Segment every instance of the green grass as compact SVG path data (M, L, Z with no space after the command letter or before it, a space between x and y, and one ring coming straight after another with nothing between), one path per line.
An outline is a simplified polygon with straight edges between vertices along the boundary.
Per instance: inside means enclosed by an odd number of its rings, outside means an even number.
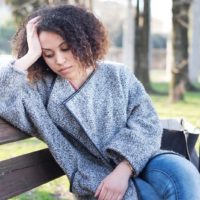
M10 200L72 200L73 198L72 194L70 193L69 192L69 182L66 176L57 179L53 181L47 183L43 185L25 193L13 198L10 198ZM34 138L30 138L32 139L27 139L22 141L6 144L0 146L0 160L3 160L21 155L27 153L39 150L47 147L44 143Z
M168 95L151 95L152 100L155 107L158 113L161 118L166 118L183 117L194 125L200 128L200 92L186 92L185 94L184 101L179 102L171 104L168 97ZM162 92L168 92L168 84L166 83L153 83L152 85L155 90Z
M166 95L151 95L152 101L160 117L162 118L183 117L195 125L200 128L200 93L188 92L185 95L185 100L174 104L169 103L168 96ZM68 191L69 189L69 182L65 176L50 182L23 194L9 200L69 200L74 199ZM2 160L41 149L46 148L45 144L34 138L14 143L3 145L0 146L0 160ZM158 91L163 92L168 92L168 83L153 83L153 88Z

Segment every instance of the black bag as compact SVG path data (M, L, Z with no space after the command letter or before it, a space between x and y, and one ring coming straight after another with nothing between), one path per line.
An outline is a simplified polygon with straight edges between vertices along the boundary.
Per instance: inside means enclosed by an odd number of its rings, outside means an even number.
M181 118L182 119L162 119L161 121L163 128L163 134L161 144L161 149L174 151L182 155L189 160L196 166L200 173L200 158L197 154L197 152L195 148L200 132L200 130L185 120ZM199 146L199 156L200 154L200 144Z

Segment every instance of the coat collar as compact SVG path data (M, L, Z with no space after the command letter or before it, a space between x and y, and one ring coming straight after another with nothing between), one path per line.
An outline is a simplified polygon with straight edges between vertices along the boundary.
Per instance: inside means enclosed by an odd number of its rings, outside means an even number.
M89 76L88 78L78 90L75 90L68 80L61 78L63 77L57 76L55 79L55 81L49 96L48 103L48 104L52 101L57 104L61 104L68 101L74 96L78 95L82 90L86 90L84 88L86 87L87 89L87 85L90 84L90 79L92 79L94 75L95 77L96 70L94 70Z
M90 98L91 90L93 94L93 91L99 86L98 79L100 71L97 69L92 72L88 78L80 88L76 91L71 85L68 81L58 76L56 77L48 102L47 109L50 113L51 117L56 119L54 119L59 126L64 128L65 125L56 120L60 118L58 115L65 115L66 111L71 113L72 115L84 132L85 133L78 133L77 134L75 130L69 133L80 142L86 145L88 149L90 149L93 154L97 156L102 158L101 152L99 150L91 135L93 133L94 127L90 127L93 123L89 123L88 119L91 115L91 110L94 111L93 106L91 108L90 106L92 99ZM86 117L85 114L86 112L85 109L90 109ZM59 109L59 107L63 109ZM85 136L81 135L84 134Z

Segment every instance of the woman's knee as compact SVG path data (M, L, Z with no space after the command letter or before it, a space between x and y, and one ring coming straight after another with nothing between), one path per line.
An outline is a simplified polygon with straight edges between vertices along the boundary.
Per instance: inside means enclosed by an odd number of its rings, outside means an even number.
M141 175L142 178L153 186L157 192L158 192L162 199L170 199L170 200L174 199L189 200L189 199L198 200L200 199L200 194L199 190L200 186L200 176L197 170L193 164L184 158L175 154L162 154L152 158Z

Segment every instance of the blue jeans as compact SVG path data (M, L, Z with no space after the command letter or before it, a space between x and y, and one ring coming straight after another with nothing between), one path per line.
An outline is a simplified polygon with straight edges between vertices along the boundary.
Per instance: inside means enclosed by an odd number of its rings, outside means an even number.
M150 160L145 168L142 173L138 177L134 179L135 184L138 194L138 198L141 200L200 200L200 175L194 165L181 156L174 154L166 153L156 156Z

